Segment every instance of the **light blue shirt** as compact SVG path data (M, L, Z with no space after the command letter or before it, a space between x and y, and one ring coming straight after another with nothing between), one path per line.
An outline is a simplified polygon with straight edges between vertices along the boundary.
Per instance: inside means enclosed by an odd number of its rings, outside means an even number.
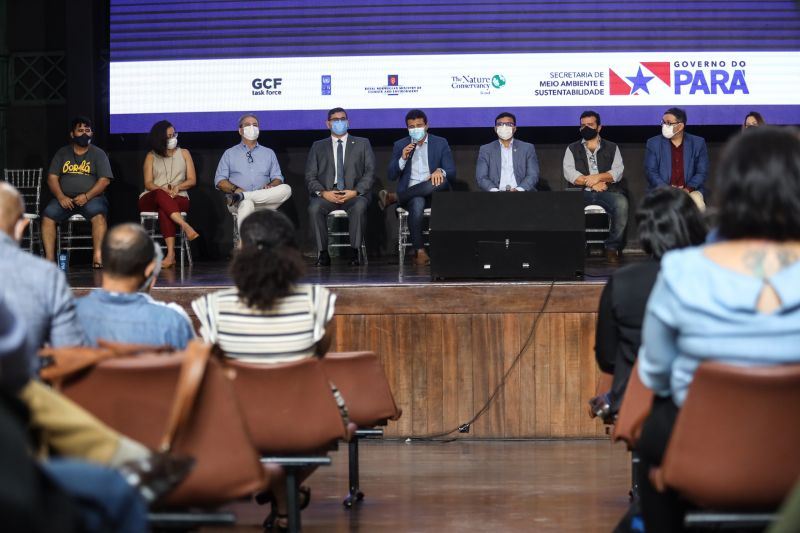
M430 175L430 170L428 164L428 139L427 134L422 142L418 143L416 148L411 157L411 172L409 178L409 187L413 186L427 180ZM409 160L403 160L402 157L398 160L398 165L401 171L402 171Z
M792 264L765 280L736 272L715 263L704 255L705 246L668 252L663 258L659 276L648 301L643 327L642 344L639 355L639 374L644 384L660 396L671 395L676 405L682 406L696 369L702 361L715 361L746 366L800 363L800 261ZM781 303L780 308L770 314L757 311L756 304L766 282L775 289Z
M195 336L189 317L180 306L156 301L145 293L114 293L101 289L95 289L86 296L76 301L77 314L85 332L88 343L93 346L97 344L97 339L129 343L157 345L168 345L178 349L184 349L189 341Z
M27 358L26 365L21 361L7 360L3 362L1 371L6 377L13 373L17 382L20 378L26 381L37 375L39 366L38 350L46 343L55 347L82 345L84 341L84 335L77 317L72 293L64 275L54 263L46 261L21 249L16 241L0 230L0 295L25 324L27 334L25 354Z
M512 138L507 148L502 142L498 141L500 143L501 157L501 173L499 187L498 187L500 191L504 191L518 188L514 172L513 159L513 138Z
M284 180L275 152L271 149L257 144L251 151L243 142L226 150L221 158L216 171L214 181L216 187L224 178L246 191L254 191L262 188L274 179ZM252 157L252 163L247 156L248 151Z

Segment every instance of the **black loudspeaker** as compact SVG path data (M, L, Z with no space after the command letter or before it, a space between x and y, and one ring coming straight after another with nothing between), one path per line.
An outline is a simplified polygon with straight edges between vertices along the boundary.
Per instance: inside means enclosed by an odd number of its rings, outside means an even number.
M500 192L444 192L433 195L431 208L430 235L431 274L433 279L472 278L575 279L583 276L585 253L585 225L583 196L581 192L514 193Z

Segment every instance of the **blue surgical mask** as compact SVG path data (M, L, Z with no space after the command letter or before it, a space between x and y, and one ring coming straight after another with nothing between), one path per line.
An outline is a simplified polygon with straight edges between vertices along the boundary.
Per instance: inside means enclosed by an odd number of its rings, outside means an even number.
M408 128L408 132L410 137L411 137L412 141L417 142L421 141L426 135L426 130L423 126L418 128Z
M331 130L333 134L341 136L348 132L348 126L349 125L347 120L335 120L331 122Z

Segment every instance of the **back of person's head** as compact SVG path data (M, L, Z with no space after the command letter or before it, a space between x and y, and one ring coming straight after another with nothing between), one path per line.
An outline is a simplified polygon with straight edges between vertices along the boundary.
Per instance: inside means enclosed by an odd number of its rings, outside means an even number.
M748 129L728 142L721 156L716 181L718 188L716 199L720 237L724 239L765 239L777 241L800 240L800 132L794 128L781 128L772 126Z
M155 247L151 238L140 225L132 223L126 223L115 226L108 231L103 239L101 251L104 266L103 275L115 278L146 278L145 273L148 266L156 257Z
M264 310L271 308L276 299L287 295L291 288L304 272L304 264L295 237L295 229L291 221L282 213L271 210L261 210L250 214L242 223L240 230L240 247L235 253L231 266L231 274L238 291L240 299L248 306Z
M636 214L640 242L645 252L656 259L660 259L667 251L702 244L706 238L707 229L703 217L696 204L687 193L679 189L671 187L660 187L650 192L644 197Z
M13 238L19 238L15 234L15 230L25 210L22 197L17 189L10 184L4 181L0 181L0 230L7 234Z

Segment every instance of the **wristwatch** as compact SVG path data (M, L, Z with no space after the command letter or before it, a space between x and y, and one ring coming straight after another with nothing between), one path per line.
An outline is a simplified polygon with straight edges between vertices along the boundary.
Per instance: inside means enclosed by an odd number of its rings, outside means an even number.
M321 197L321 191L315 191L315 193L317 197Z

